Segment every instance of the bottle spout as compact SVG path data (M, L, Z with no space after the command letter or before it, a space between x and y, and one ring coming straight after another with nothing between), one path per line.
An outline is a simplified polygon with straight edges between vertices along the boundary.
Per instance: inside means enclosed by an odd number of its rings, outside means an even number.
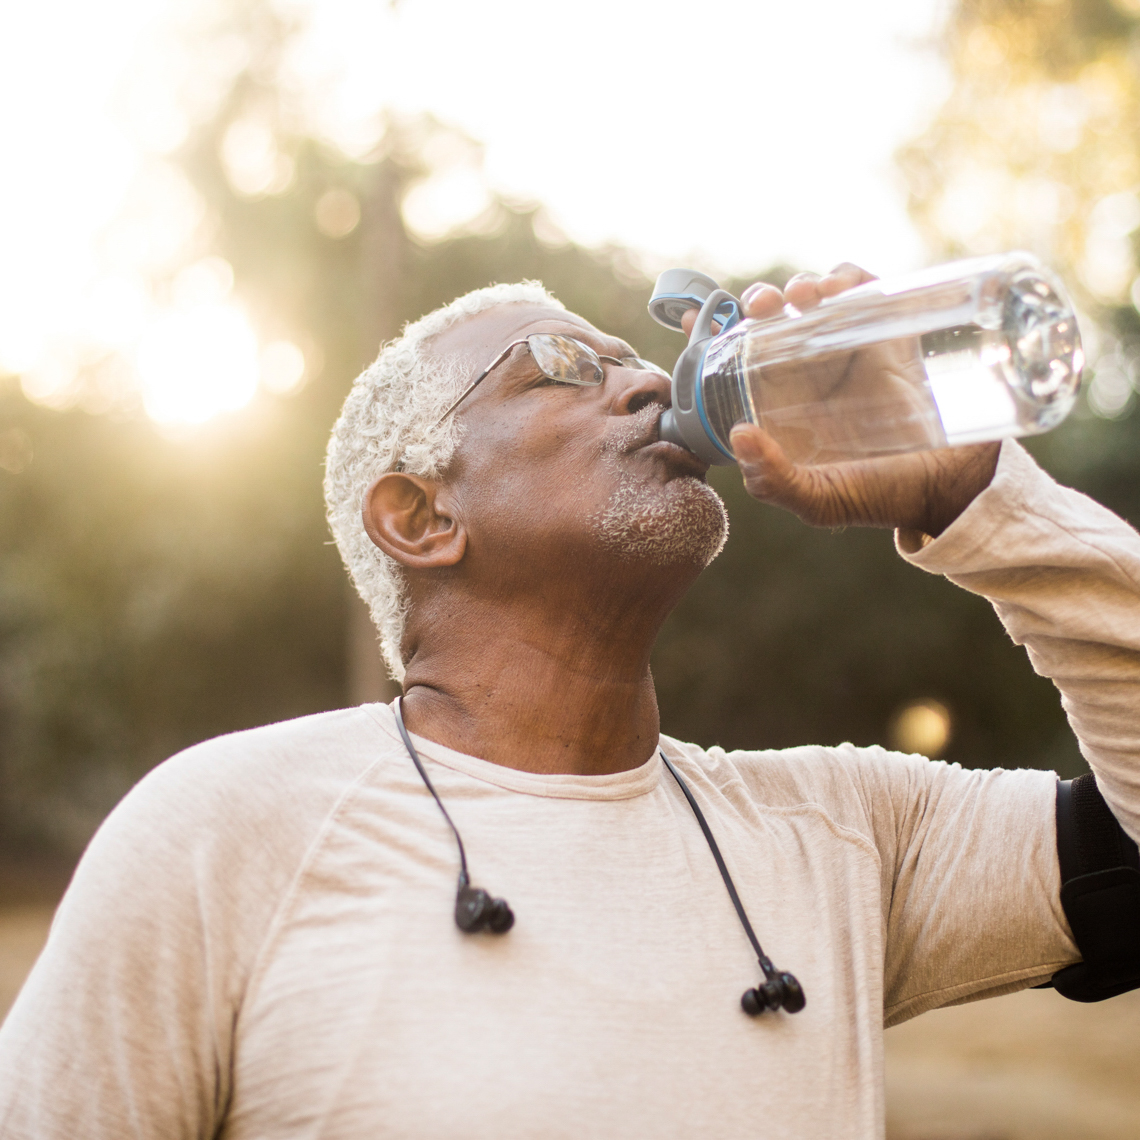
M691 450L680 431L676 418L674 410L670 408L664 411L659 421L659 435L662 440L674 443L687 449Z
M679 445L694 454L711 466L726 466L731 465L736 462L730 452L722 450L702 427L694 410L687 416L682 412L679 416L677 408L670 407L663 412L659 421L659 439ZM687 419L691 433L687 437L684 428Z

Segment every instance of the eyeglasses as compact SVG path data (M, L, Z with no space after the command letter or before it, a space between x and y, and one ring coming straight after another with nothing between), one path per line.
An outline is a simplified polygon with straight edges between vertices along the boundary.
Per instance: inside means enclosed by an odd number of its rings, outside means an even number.
M670 375L655 364L633 355L620 358L600 355L587 345L572 337L556 334L532 334L508 345L472 382L440 418L436 426L447 418L495 368L499 366L517 345L526 344L533 359L543 376L560 383L583 386L596 386L603 383L605 376L602 366L604 362L631 369L653 372L668 379Z

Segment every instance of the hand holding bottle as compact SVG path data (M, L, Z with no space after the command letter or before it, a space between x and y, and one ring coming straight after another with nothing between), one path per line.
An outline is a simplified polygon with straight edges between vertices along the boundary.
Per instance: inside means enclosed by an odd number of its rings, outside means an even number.
M809 465L796 462L794 435L785 435L788 451L757 424L738 423L731 432L731 444L748 492L759 500L788 509L810 525L835 527L853 525L904 528L936 536L950 525L993 477L1000 443L917 451L879 458ZM923 367L918 338L905 338L871 345L830 358L823 369L815 362L812 377L818 399L833 398L840 389L863 407L874 407L882 399L896 402L914 389L912 376ZM762 282L745 291L741 299L745 317L760 320L780 315L786 303L804 313L825 299L876 278L848 262L822 277L804 273L791 279L783 292ZM779 394L782 389L802 393L804 378L796 362L765 369L766 391L777 405L767 413L769 420L779 416ZM917 404L912 429L919 447L928 431L933 442L938 423L929 423ZM861 431L861 425L848 417L835 422L835 430ZM696 313L684 317L685 332L690 332ZM824 440L842 452L844 439ZM817 431L812 446L821 442Z

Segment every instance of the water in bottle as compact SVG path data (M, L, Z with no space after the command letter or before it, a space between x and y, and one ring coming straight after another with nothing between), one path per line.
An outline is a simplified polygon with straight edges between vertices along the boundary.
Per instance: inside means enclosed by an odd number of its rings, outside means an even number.
M730 431L739 422L757 423L772 435L796 464L824 464L1036 434L1056 426L1071 411L1079 386L1083 357L1074 310L1059 281L1030 254L1014 253L954 263L891 280L871 282L825 300L815 308L760 321L739 319L739 302L702 275L676 269L661 276L649 309L660 322L677 328L684 309L702 305L697 324L673 374L673 408L662 418L661 433L717 463L732 462Z

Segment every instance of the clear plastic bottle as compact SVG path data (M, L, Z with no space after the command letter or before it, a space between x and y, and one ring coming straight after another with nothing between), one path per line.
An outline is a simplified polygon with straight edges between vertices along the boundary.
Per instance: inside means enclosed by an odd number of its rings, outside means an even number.
M718 464L733 463L729 435L735 424L746 421L761 425L797 464L823 464L1037 434L1057 426L1074 406L1084 360L1075 313L1061 283L1030 254L1014 253L958 262L892 279L870 282L826 300L813 309L764 320L741 320L739 302L702 274L672 269L659 277L649 311L661 323L676 329L685 310L700 307L697 323L673 373L673 406L662 418L660 433Z

